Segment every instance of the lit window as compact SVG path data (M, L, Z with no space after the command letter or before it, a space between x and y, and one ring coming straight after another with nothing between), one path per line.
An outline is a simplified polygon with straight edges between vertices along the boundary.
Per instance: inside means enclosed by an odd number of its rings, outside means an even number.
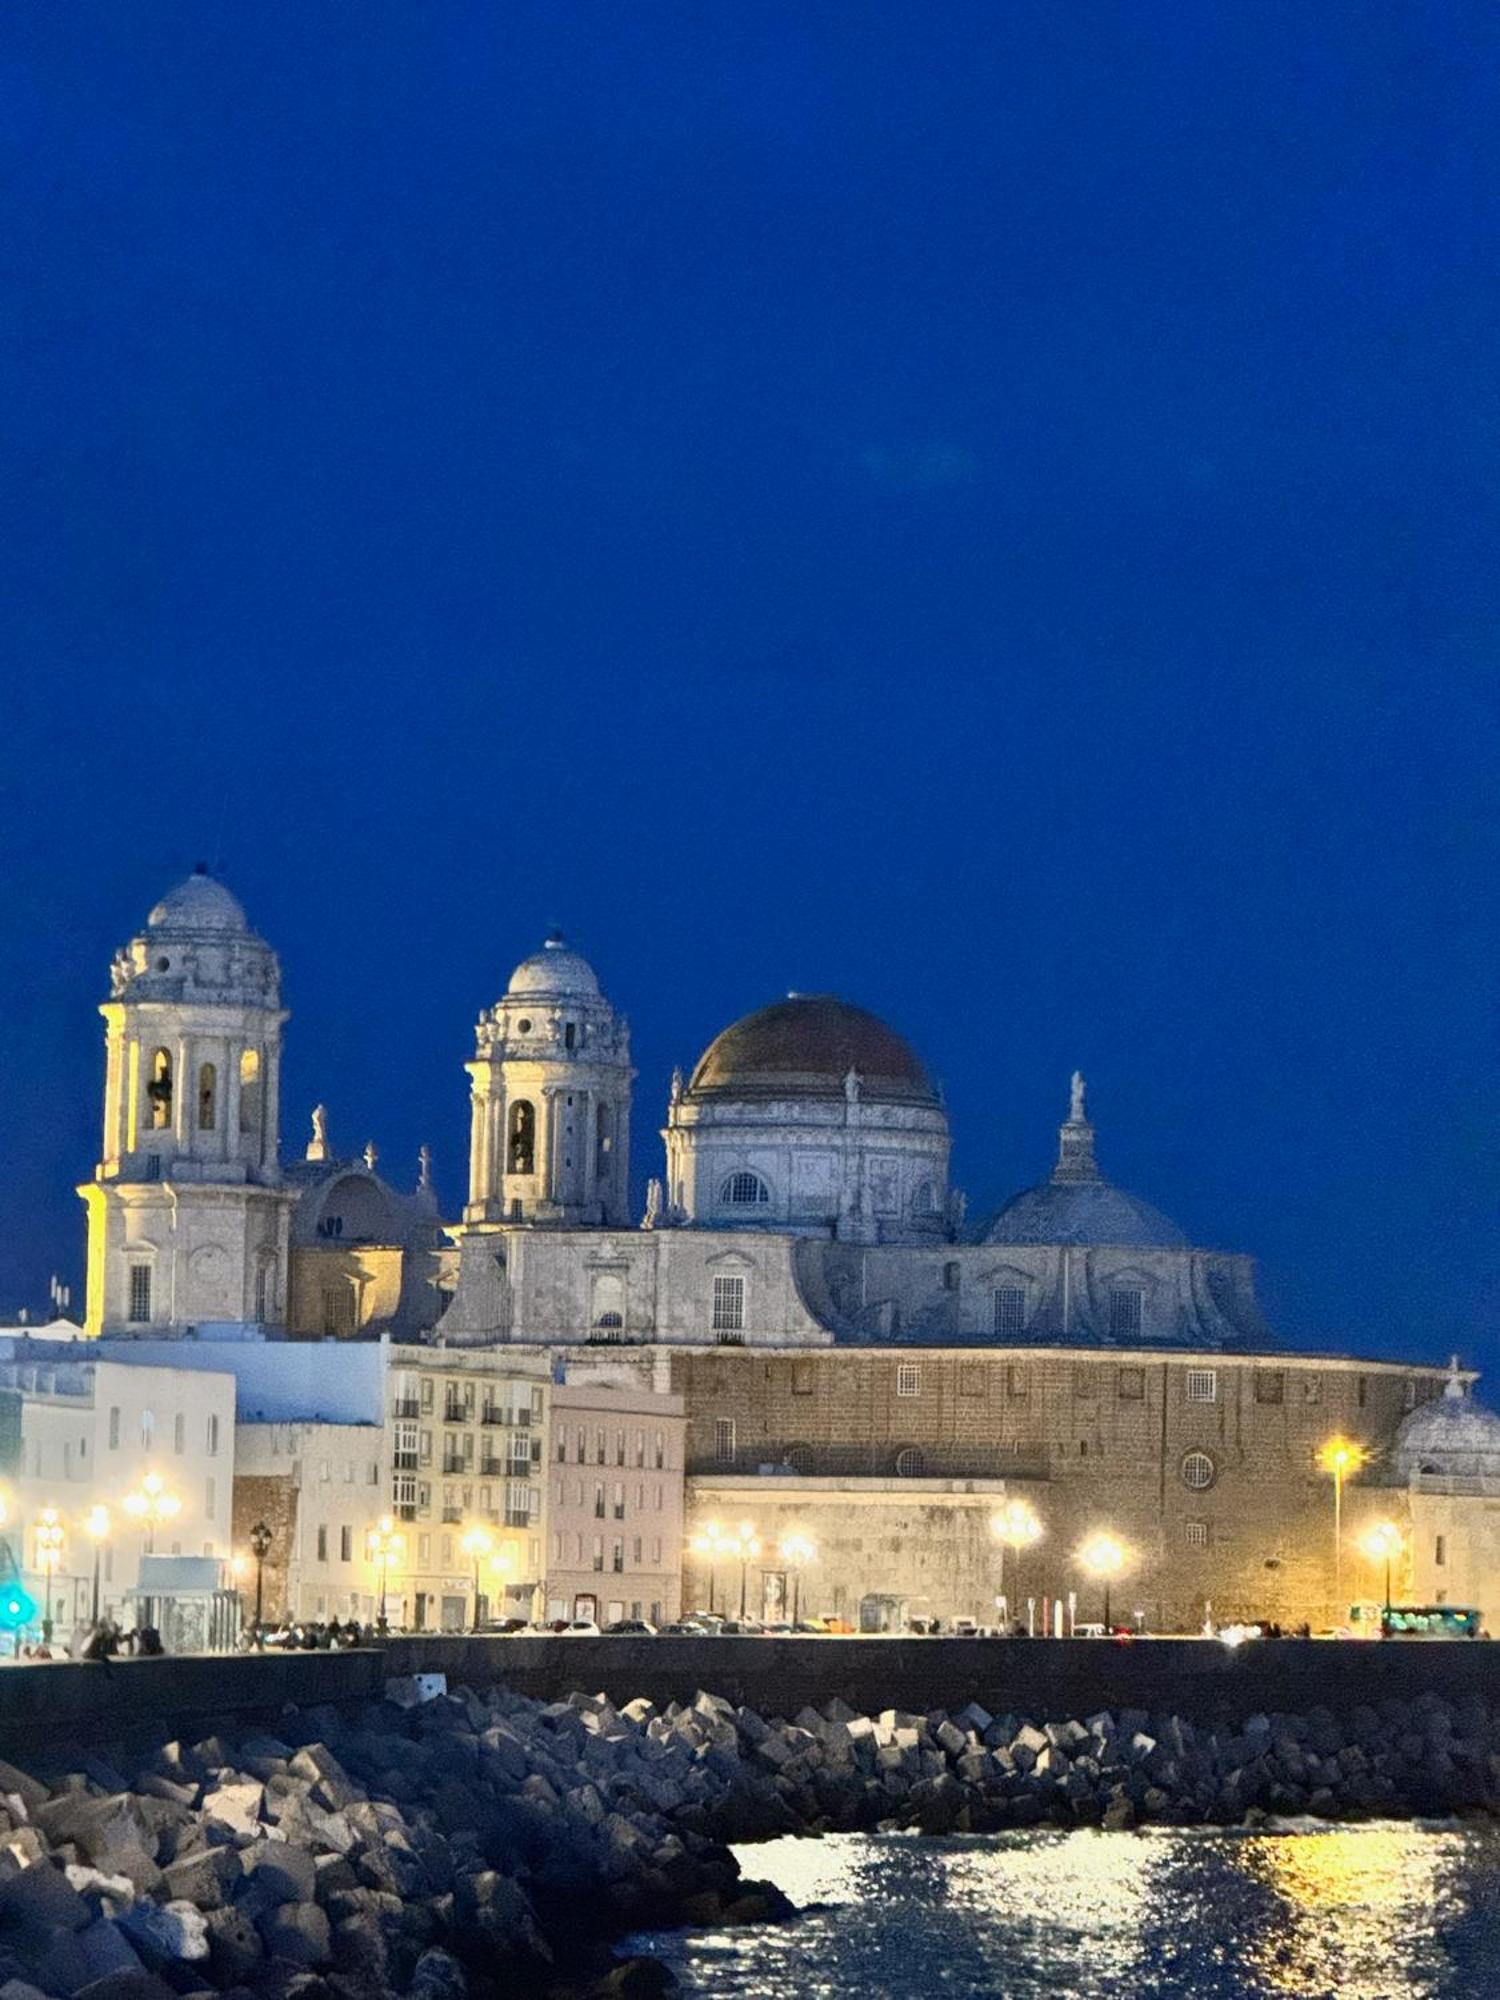
M1024 1287L1007 1285L996 1288L993 1295L993 1332L998 1336L1015 1335L1024 1332L1026 1321L1026 1295Z
M246 1134L258 1133L261 1128L261 1058L258 1050L248 1049L241 1053L240 1066L239 1131Z
M905 1448L897 1456L894 1469L899 1477L919 1477L923 1475L925 1467L924 1455L917 1448Z
M745 1323L745 1300L746 1282L743 1276L719 1276L714 1277L712 1304L712 1329L717 1332L743 1330Z
M1186 1371L1185 1386L1186 1401L1198 1403L1214 1403L1217 1399L1217 1371L1204 1369L1190 1369Z
M1138 1287L1115 1288L1110 1295L1109 1331L1112 1338L1130 1339L1139 1337L1142 1329L1143 1311L1143 1293Z
M769 1190L764 1180L755 1172L741 1171L728 1176L721 1188L720 1199L722 1204L733 1206L754 1206L768 1204L770 1199Z
M717 1418L715 1422L715 1462L721 1465L732 1465L736 1456L736 1429L735 1420L731 1418Z
M151 1320L151 1266L137 1263L129 1268L129 1296L127 1317L131 1323L145 1323Z
M1183 1483L1189 1490L1202 1491L1212 1487L1216 1478L1216 1469L1213 1459L1206 1453L1199 1451L1191 1451L1184 1457L1181 1467L1181 1476Z
M920 1393L921 1379L920 1367L913 1364L900 1364L897 1370L897 1395L904 1397L915 1397Z

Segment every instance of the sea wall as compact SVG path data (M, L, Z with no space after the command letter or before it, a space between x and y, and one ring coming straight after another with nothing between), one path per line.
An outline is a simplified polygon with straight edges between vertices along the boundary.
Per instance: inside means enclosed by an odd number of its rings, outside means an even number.
M42 1727L79 1739L170 1719L178 1727L275 1716L286 1704L357 1702L377 1694L388 1674L443 1672L455 1683L485 1688L500 1681L519 1694L547 1702L579 1691L604 1694L620 1705L641 1695L658 1705L690 1701L703 1687L762 1713L789 1716L835 1699L859 1713L955 1711L976 1700L989 1710L1063 1719L1120 1707L1170 1711L1196 1723L1232 1722L1259 1711L1352 1708L1437 1694L1455 1702L1471 1695L1500 1703L1500 1646L1482 1643L1256 1641L1234 1649L1216 1642L1157 1640L1129 1642L889 1639L486 1637L414 1635L393 1638L379 1650L0 1665L0 1750L10 1756Z
M659 1704L689 1700L703 1687L741 1704L784 1715L837 1698L858 1712L955 1710L974 1700L990 1709L1064 1718L1120 1706L1166 1710L1199 1721L1233 1720L1261 1710L1351 1707L1435 1693L1456 1700L1473 1693L1500 1702L1500 1647L1480 1642L1254 1641L1238 1647L1199 1640L1081 1641L889 1638L517 1638L411 1635L388 1642L390 1672L440 1671L475 1686L502 1678L515 1690L547 1701L580 1690L604 1693L619 1704L641 1695Z

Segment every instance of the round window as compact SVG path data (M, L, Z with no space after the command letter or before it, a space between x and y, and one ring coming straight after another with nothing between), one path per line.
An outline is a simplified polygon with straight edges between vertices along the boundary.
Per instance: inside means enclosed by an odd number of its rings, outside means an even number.
M156 962L156 970L162 973L170 969L170 962L169 958L163 956L158 958Z
M1181 1477L1185 1486L1194 1491L1203 1491L1213 1486L1216 1478L1216 1467L1212 1458L1206 1453L1199 1451L1191 1451L1184 1457L1181 1467Z
M517 1024L517 1031L521 1034L527 1034L531 1032L532 1026L532 1021L528 1018L521 1018Z

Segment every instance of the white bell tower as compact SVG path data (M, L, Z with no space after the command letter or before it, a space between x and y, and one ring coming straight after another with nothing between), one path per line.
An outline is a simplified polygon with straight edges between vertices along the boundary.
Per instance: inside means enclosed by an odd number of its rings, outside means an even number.
M87 1332L167 1334L210 1323L284 1324L289 1214L296 1196L281 1186L278 1145L281 1010L279 965L273 950L250 929L238 900L201 867L150 911L144 931L115 955L111 998L100 1007L107 1024L103 1147L94 1179L78 1189L88 1210Z
M502 999L479 1019L475 1058L467 1066L472 1082L470 1189L463 1220L470 1225L521 1223L560 1227L629 1226L629 1130L632 1081L627 1024L602 994L590 964L555 934L517 968Z

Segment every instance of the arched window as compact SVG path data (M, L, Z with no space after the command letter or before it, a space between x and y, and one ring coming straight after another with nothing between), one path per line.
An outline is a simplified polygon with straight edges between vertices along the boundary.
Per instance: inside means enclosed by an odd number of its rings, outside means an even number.
M246 1049L241 1053L239 1067L240 1089L239 1112L239 1129L241 1133L259 1133L262 1120L261 1087L262 1081L260 1052L254 1049Z
M591 1326L598 1332L617 1334L624 1328L624 1311L625 1299L623 1278L616 1273L602 1273L594 1277L592 1288Z
M214 1063L204 1063L200 1066L198 1082L198 1128L202 1131L213 1131L216 1125L217 1072Z
M531 1174L534 1170L535 1138L535 1108L529 1101L521 1100L512 1105L509 1117L508 1172L515 1174Z
M922 1452L918 1449L908 1447L898 1453L895 1464L895 1471L899 1477L921 1477L925 1469L925 1462Z
M764 1180L755 1172L741 1171L729 1175L721 1187L720 1198L722 1204L734 1206L757 1206L769 1203L770 1197L769 1190Z
M1212 1487L1216 1478L1216 1467L1211 1455L1201 1451L1190 1451L1183 1458L1180 1471L1183 1484L1191 1491L1203 1491Z
M596 1175L601 1178L606 1174L612 1149L612 1122L610 1108L601 1103L596 1110Z
M173 1098L173 1072L171 1056L165 1048L157 1048L152 1056L147 1091L149 1106L149 1125L151 1129L170 1129L172 1122Z
M271 1304L274 1297L275 1266L273 1261L265 1260L257 1268L255 1284L254 1317L257 1322L264 1323L269 1320Z
M934 1184L930 1181L922 1181L915 1190L912 1199L912 1210L915 1215L931 1215L935 1210Z

